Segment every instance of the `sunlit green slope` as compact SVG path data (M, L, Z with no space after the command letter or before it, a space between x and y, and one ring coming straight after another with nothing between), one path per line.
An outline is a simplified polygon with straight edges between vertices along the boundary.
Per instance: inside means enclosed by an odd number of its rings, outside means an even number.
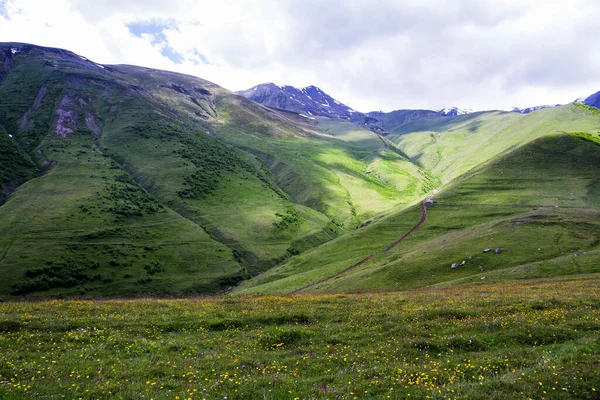
M592 111L575 104L570 104L564 106L544 109L528 114L523 114L504 112L490 112L470 114L454 117L435 117L423 119L423 131L419 130L396 136L392 138L413 161L430 170L445 183L449 182L462 174L504 152L509 151L549 132L558 131L598 131L600 128L598 119Z
M600 168L600 146L570 135L551 133L497 158L489 164L458 180L433 198L440 203L428 206L426 222L404 241L390 251L338 276L306 289L310 291L345 291L413 288L443 283L533 277L599 271L600 247L600 209L598 199ZM297 257L239 286L238 293L291 292L336 274L371 254L382 250L413 227L421 216L420 209L414 207L385 218ZM452 264L460 264L465 264L451 269Z

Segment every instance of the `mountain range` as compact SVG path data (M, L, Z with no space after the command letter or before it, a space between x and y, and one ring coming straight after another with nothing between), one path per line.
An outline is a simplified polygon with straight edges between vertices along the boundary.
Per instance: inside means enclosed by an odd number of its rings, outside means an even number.
M361 123L373 128L382 128L376 116L382 116L384 112L373 112L363 113L355 110L335 99L317 87L313 86L298 88L288 85L277 85L273 83L264 83L235 93L266 106L280 110L294 112L302 116L310 118L315 116L346 119ZM474 112L470 109L453 106L444 108L438 111L426 110L398 110L392 112L403 111L425 111L427 115L456 116Z
M277 85L273 83L264 83L245 90L234 92L268 107L280 110L293 112L310 119L316 116L322 117L347 119L364 126L378 133L387 134L389 126L385 123L390 120L397 124L398 120L396 116L406 116L411 120L415 118L437 116L458 116L474 113L472 109L453 106L444 108L440 110L396 110L386 113L379 111L375 111L364 113L355 110L335 99L317 87L311 86L299 89L289 85ZM560 104L550 104L522 108L514 107L509 111L523 114L527 114L541 109L560 106ZM600 91L590 96L575 100L575 102L596 107L600 106Z
M266 83L236 94L202 78L130 65L102 65L70 51L21 43L0 43L0 251L0 296L123 296L215 293L227 290L236 293L270 293L390 290L438 285L598 272L600 221L600 111L594 107L598 93L576 103L522 112L473 111L454 108L360 113L313 86L300 89Z

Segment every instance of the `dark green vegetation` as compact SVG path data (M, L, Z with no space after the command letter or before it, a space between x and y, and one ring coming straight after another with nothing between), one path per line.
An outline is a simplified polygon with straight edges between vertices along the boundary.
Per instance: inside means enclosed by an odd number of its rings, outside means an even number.
M455 288L436 288L387 294L345 295L303 295L284 297L230 297L169 300L147 300L12 302L0 303L0 398L25 399L36 397L147 399L327 399L406 398L431 399L595 399L600 388L600 342L600 277L596 274L567 279L520 282L514 284L472 285Z
M25 153L13 139L9 137L4 128L0 125L0 149L3 149L0 153L0 204L5 202L8 195L16 187L35 176L35 165L27 153Z

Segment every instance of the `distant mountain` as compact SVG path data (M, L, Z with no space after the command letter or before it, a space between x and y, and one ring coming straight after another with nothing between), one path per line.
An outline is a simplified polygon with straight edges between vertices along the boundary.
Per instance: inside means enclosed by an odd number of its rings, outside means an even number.
M264 83L243 91L239 91L235 93L268 107L297 113L302 116L310 118L317 116L322 116L349 120L356 125L363 127L384 136L412 122L426 118L453 117L473 113L473 109L462 108L455 106L444 108L438 111L417 109L407 109L395 110L387 113L380 111L375 111L364 113L355 110L336 100L316 86L309 86L299 89L289 85L277 85L273 83Z
M300 89L287 85L280 86L273 83L263 83L246 90L235 92L238 94L266 106L282 110L295 112L307 117L320 116L335 118L349 119L354 116L362 114L338 101L317 87L312 85Z
M411 109L409 110L395 110L387 113L380 111L370 112L366 114L364 125L365 125L372 130L386 133L398 131L402 127L415 121L431 117L440 117L440 113L432 110Z
M600 108L600 91L599 91L587 97L580 98L576 100L575 101L575 102L580 103L598 108Z
M562 104L551 104L547 105L541 105L530 107L526 107L528 108L521 109L517 107L515 107L510 111L523 114L527 114L541 109L548 108L557 107L561 105Z
M472 113L474 111L471 109L465 108L461 108L454 106L450 107L447 107L442 109L438 111L439 114L443 116L456 116L468 114Z

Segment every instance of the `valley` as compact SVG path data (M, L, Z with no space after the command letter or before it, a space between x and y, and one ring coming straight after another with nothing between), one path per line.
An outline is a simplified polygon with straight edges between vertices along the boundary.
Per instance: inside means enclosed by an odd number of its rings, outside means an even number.
M565 105L537 106L509 111L476 111L455 107L362 113L347 106L316 87L263 84L235 93L198 77L136 66L99 64L70 51L21 43L0 43L0 228L0 398L239 399L468 398L596 399L599 390L600 276L600 114L596 94Z
M104 66L67 51L20 44L4 44L2 53L7 67L0 85L0 123L3 127L3 204L0 208L0 261L5 278L0 284L2 295L152 295L210 293L233 289L235 293L279 293L314 291L395 290L485 279L506 279L597 272L598 203L597 198L599 110L577 103L540 109L531 113L406 110L383 113L358 113L315 87L296 89L289 86L264 85L240 93L280 104L282 109L266 107L199 78L133 66ZM433 194L427 220L419 221L420 203ZM503 248L499 257L480 256L481 248ZM281 99L282 93L300 98L291 110ZM569 254L578 254L577 263L564 261ZM448 267L463 260L467 265L455 270ZM418 221L422 227L403 238ZM402 244L388 248L401 237Z

